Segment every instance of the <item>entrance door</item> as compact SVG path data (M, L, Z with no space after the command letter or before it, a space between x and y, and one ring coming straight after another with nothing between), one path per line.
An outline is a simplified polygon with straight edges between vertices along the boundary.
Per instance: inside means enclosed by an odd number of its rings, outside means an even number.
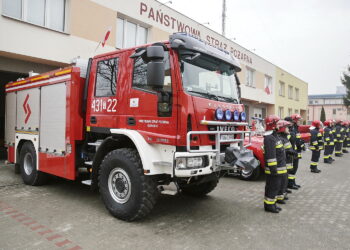
M261 118L263 118L263 112L262 108L254 108L254 117Z

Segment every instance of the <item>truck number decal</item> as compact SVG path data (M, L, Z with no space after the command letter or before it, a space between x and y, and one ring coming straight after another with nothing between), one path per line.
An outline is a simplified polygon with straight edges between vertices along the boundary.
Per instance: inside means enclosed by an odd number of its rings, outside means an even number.
M115 99L110 99L106 100L100 99L94 99L92 102L92 107L91 107L94 112L116 112L117 100Z

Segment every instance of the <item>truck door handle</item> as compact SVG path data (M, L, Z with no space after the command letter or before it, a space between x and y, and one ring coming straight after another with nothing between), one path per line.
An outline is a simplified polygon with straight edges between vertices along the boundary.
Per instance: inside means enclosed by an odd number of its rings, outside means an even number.
M91 116L90 119L90 123L95 124L97 123L97 120L95 116Z

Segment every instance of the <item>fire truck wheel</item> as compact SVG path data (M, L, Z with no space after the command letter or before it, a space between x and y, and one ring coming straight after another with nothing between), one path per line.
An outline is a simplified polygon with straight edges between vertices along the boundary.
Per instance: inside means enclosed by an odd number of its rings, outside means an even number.
M47 180L47 176L45 173L41 172L36 169L36 164L37 160L35 148L31 142L25 142L22 147L21 151L20 152L20 172L24 183L28 185L36 186L43 185Z
M196 185L187 186L186 188L186 185L180 185L180 186L182 193L186 194L187 195L199 197L203 197L215 189L217 185L218 181L217 179L215 180L214 180Z
M140 219L149 214L153 208L159 194L156 183L152 177L144 175L141 160L136 149L124 148L111 151L104 159L100 167L99 174L99 190L103 201L107 209L113 216L126 221L132 221Z
M250 180L257 180L260 175L261 169L260 164L258 167L251 171L241 171L240 174L240 179L249 181Z

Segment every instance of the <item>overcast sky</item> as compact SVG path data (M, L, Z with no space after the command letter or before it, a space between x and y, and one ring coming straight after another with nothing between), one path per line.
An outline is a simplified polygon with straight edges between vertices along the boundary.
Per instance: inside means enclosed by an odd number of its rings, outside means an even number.
M350 63L350 0L227 0L227 8L226 37L235 38L237 43L251 50L255 49L255 53L261 56L296 76L309 83L309 94L335 93L336 86L340 86L340 75ZM173 0L168 6L173 8L195 20L201 23L209 22L208 27L221 33L221 22L222 0Z

